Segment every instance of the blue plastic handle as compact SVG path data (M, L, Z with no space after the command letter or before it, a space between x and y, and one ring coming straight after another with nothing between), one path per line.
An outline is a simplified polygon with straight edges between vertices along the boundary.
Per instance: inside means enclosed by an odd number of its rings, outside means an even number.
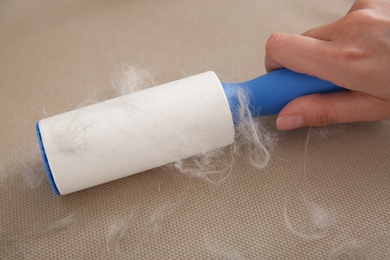
M285 69L279 69L249 81L241 83L222 83L228 101L234 118L236 117L236 110L238 106L237 92L237 88L243 89L244 93L248 95L249 101L249 109L254 117L276 114L289 102L298 97L310 94L335 92L344 90L346 90L327 81L322 80L318 78L298 73Z

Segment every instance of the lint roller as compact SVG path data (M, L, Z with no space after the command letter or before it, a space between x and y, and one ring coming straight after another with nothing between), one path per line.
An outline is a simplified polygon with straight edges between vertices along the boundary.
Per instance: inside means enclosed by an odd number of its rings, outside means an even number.
M221 83L214 72L207 72L95 104L41 120L36 125L36 131L45 169L52 188L56 195L64 195L154 168L232 144L235 138L234 123L235 110L238 106L237 88L242 88L249 98L250 111L255 116L276 114L290 101L300 96L316 93L333 92L343 90L329 82L313 77L293 72L286 69L280 69L244 83Z

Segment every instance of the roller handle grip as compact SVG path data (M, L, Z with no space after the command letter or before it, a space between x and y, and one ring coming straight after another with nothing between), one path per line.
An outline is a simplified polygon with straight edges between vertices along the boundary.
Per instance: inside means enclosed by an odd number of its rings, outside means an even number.
M287 69L279 69L277 70L243 83L222 83L226 95L233 115L236 115L235 110L238 106L237 94L237 88L242 88L249 97L249 107L253 117L270 115L279 113L284 106L292 100L301 96L318 93L325 93L336 92L346 90L337 86L330 82L314 77L294 72Z

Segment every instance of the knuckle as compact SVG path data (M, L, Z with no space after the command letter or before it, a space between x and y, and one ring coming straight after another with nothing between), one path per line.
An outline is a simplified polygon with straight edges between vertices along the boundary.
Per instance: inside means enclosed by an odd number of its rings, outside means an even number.
M351 25L351 28L353 28L358 31L362 31L363 30L367 31L371 31L375 29L378 25L378 24L382 23L383 18L379 14L378 12L372 9L361 9L351 13L347 16L346 17Z
M365 51L355 46L349 46L340 49L339 57L344 61L348 63L355 62L362 60L365 56Z
M348 46L344 46L339 48L339 49L336 53L335 57L338 61L340 65L341 63L343 68L341 68L336 74L341 77L335 81L340 80L347 75L343 75L343 72L349 74L353 73L355 81L361 78L364 78L367 74L372 72L369 66L367 66L367 60L369 60L371 54L369 49L362 47L354 45L350 45ZM349 69L343 69L347 67ZM344 85L340 82L339 84Z
M358 11L356 11L356 15L358 15L359 21L360 21L362 25L375 25L380 21L380 17L375 10L371 9L362 9Z
M333 123L332 118L325 112L327 111L322 111L324 112L318 112L316 120L314 126L325 126L329 125Z
M279 43L282 38L283 37L281 33L273 33L269 38L266 43L265 47L266 53L267 55L271 55L274 54L277 48L277 44Z
M306 125L317 126L324 126L337 123L339 122L339 118L338 113L336 109L331 102L324 100L322 94L312 94L314 95L307 96L307 98L302 100L306 108L312 108L307 111Z
M320 34L321 36L321 27L316 27L312 28L308 30L301 35L314 38L317 38Z
M321 108L317 111L318 126L324 126L337 123L339 122L338 118L338 114L336 110L331 104L327 104L327 105Z

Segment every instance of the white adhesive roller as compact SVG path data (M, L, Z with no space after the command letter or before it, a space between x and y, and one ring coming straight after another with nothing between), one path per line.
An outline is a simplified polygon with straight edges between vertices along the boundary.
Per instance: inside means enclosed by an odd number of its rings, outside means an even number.
M151 88L44 119L37 123L37 133L47 173L54 193L64 195L157 167L228 145L234 142L234 126L229 105L220 81L212 71L201 74Z

